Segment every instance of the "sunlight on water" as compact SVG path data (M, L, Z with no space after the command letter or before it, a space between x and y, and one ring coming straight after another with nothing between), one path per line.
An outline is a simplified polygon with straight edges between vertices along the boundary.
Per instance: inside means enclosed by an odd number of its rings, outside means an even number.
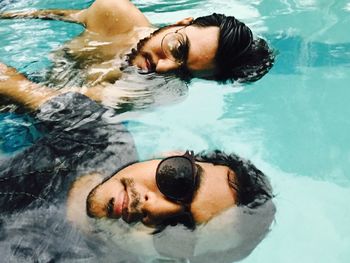
M253 28L254 33L263 37L275 48L277 56L276 64L262 80L249 85L235 83L220 85L214 82L195 79L186 87L175 84L163 94L162 84L156 79L158 89L157 97L150 96L150 89L139 84L136 90L131 90L122 85L126 93L131 92L134 99L130 105L127 100L119 102L128 110L136 110L133 115L122 115L134 137L140 158L147 159L169 151L191 149L196 151L219 149L234 153L251 160L260 169L270 177L274 189L277 212L269 234L243 262L294 262L347 263L350 257L350 211L347 207L350 199L350 118L350 110L348 106L350 74L350 37L348 30L350 23L350 4L348 0L336 1L317 0L243 1L210 0L206 1L134 0L135 4L157 25L168 24L186 17L206 15L213 12L235 15ZM20 21L0 21L0 60L17 68L34 80L42 81L51 64L50 52L81 32L80 26L58 22ZM8 108L3 108L0 114L0 149L8 155L33 143L40 136L30 124L30 120L8 112ZM41 0L19 1L3 0L0 4L0 10L54 7L79 8L89 5L92 1L45 1ZM132 79L137 84L143 82L143 77ZM73 232L66 232L66 239L72 238ZM78 237L77 249L82 249L81 241ZM171 100L172 96L176 96L176 101Z

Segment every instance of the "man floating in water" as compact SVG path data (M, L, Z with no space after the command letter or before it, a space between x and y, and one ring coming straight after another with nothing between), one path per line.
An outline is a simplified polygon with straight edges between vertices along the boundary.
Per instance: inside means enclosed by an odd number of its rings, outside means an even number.
M0 63L0 95L9 98L33 111L38 126L45 131L43 136L32 146L11 157L0 160L0 210L3 218L15 215L16 220L9 220L7 224L14 222L21 223L20 218L28 218L28 213L49 206L41 219L50 216L53 210L62 208L62 204L67 204L65 217L80 228L89 230L89 219L110 223L122 221L129 225L142 224L152 229L154 233L160 232L169 226L182 225L192 230L199 226L204 225L231 207L246 207L251 209L249 215L271 201L273 194L268 180L264 174L248 161L244 161L234 154L227 155L219 151L194 155L190 153L171 155L164 159L156 159L138 162L136 150L131 135L113 112L97 103L93 99L79 93L58 91L29 81L14 69ZM35 251L29 256L36 259L43 253L53 261L62 251L56 252L70 240L63 240L63 244L51 244L50 238L45 238L45 249L41 252ZM249 244L245 244L245 254L249 253L260 241L268 230L274 214L274 205L266 217L267 222ZM16 244L10 243L10 250L18 251L23 243L29 245L32 234L20 235L20 241L15 239ZM4 234L3 240L16 237L15 232L10 235ZM53 220L60 220L57 214ZM31 232L27 224L26 232ZM249 236L252 237L251 224ZM0 226L6 228L6 222Z
M274 57L265 40L258 38L254 39L251 30L244 24L232 16L214 14L194 19L190 17L168 26L156 29L139 9L128 0L97 0L89 7L82 10L42 10L2 13L0 18L34 18L59 20L82 24L86 30L80 35L66 44L57 54L70 58L78 63L73 67L85 72L85 85L89 87L109 83L113 83L122 77L122 68L129 64L135 66L143 73L157 72L158 73L175 72L184 78L199 77L221 81L233 80L248 81L256 81L269 71L273 64ZM65 69L58 63L56 69L51 70L53 83L54 75Z

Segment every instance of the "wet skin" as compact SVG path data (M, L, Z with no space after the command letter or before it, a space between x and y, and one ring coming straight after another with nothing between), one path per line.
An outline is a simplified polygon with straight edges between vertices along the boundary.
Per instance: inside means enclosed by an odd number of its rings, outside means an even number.
M203 28L191 25L186 26L189 24L185 22L180 25L169 26L163 29L160 32L149 38L142 48L138 51L138 55L132 60L132 64L147 72L154 71L162 73L174 71L182 67L184 67L196 76L209 76L215 68L215 64L214 61L216 52L218 47L219 35L219 27L205 27ZM161 43L164 36L169 33L177 31L185 37L187 36L189 47L187 59L183 65L168 58L161 47Z
M103 182L91 191L88 197L88 214L96 218L109 218L122 219L128 223L136 222L140 221L147 226L155 226L162 223L165 220L176 215L181 215L184 211L184 206L168 199L160 192L156 184L155 177L156 168L161 160L152 160L131 165L123 169L106 181ZM228 178L234 178L234 173L227 166L215 166L209 163L204 163L196 162L202 169L200 184L195 194L190 206L190 211L197 225L206 222L228 208L236 204L236 196L234 190L228 186Z
M71 22L83 25L86 29L82 34L65 44L63 49L56 53L55 60L60 61L67 55L77 61L87 75L86 85L91 86L103 83L113 83L120 78L121 74L119 67L122 59L139 41L147 36L155 29L141 11L129 0L95 0L88 8L81 10L60 10L56 9L1 13L0 18L30 18L51 19ZM150 38L136 57L132 64L145 71L154 71L161 73L172 71L180 68L179 64L167 58L161 48L161 41L164 35L179 29L179 33L187 36L190 44L187 61L182 65L197 77L206 77L211 76L215 67L214 58L218 47L219 27L197 27L191 24L194 18L188 17L168 27L162 28L161 33Z

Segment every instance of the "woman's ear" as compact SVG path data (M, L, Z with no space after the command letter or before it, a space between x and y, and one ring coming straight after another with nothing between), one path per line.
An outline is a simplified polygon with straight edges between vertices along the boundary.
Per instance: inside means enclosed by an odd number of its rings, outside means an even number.
M189 17L185 18L175 23L175 25L181 26L185 26L189 25L193 22L194 18L192 17Z

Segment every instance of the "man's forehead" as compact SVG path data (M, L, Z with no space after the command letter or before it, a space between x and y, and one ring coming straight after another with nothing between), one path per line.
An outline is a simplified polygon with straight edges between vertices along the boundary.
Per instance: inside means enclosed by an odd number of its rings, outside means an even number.
M206 27L188 26L185 31L188 38L190 49L189 47L189 51L187 63L187 67L192 71L196 71L203 72L199 74L205 74L211 72L215 67L215 58L218 47L219 35L219 27Z
M236 205L236 197L234 192L229 183L229 176L230 170L228 166L222 165L215 165L211 163L201 163L200 164L203 170L200 186L196 195L191 204L191 211L196 222L200 224L206 222L213 217L217 215L228 208Z

